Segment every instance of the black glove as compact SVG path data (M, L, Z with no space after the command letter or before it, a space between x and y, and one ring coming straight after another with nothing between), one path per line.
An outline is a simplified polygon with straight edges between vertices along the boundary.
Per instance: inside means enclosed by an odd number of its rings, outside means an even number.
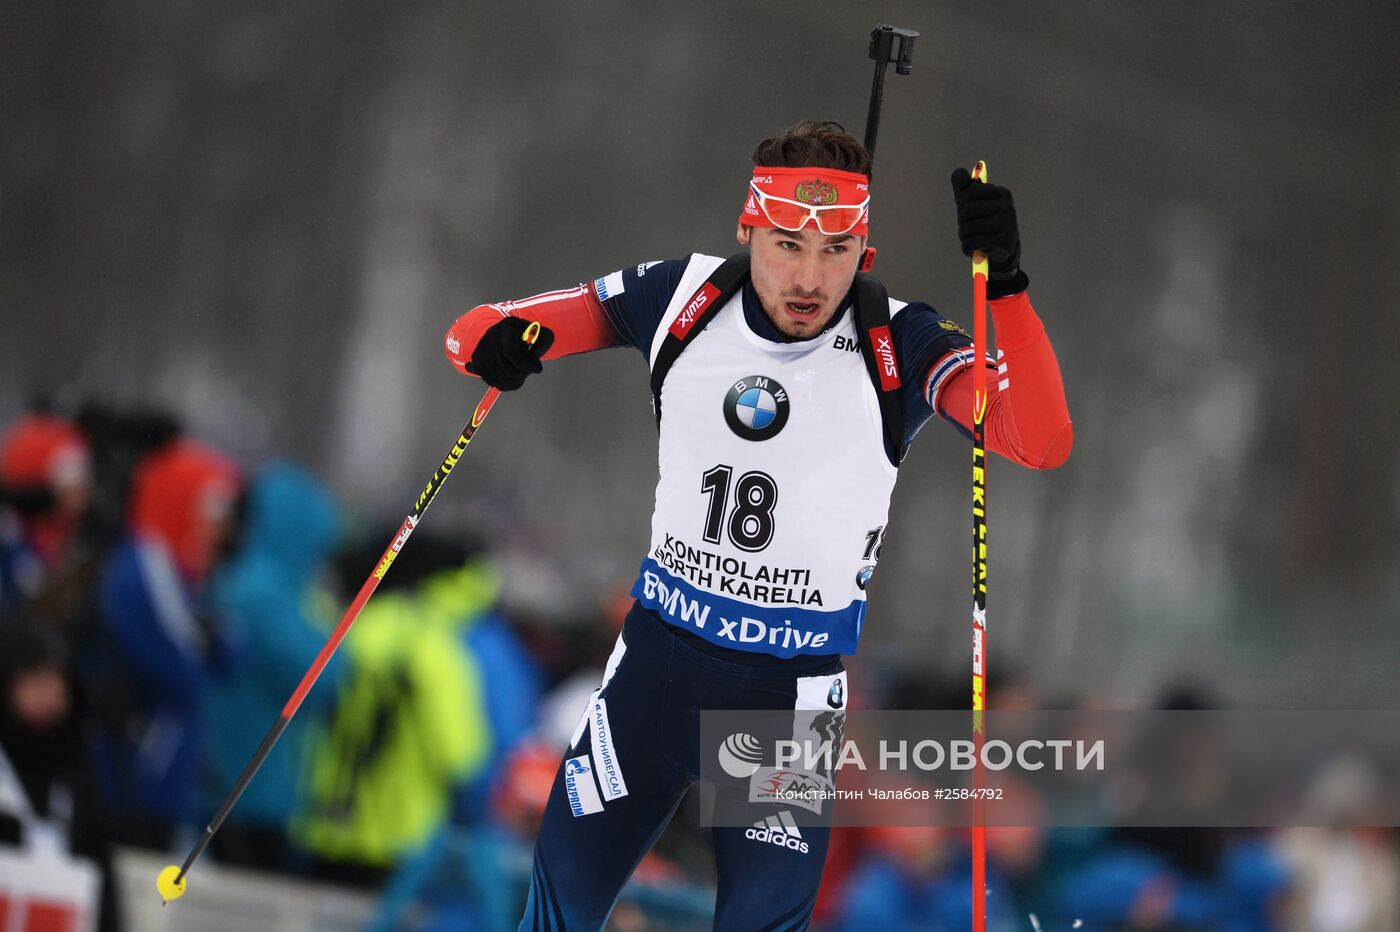
M473 351L467 370L477 375L488 385L503 391L518 390L530 374L542 372L542 357L552 345L555 337L551 329L541 326L533 346L522 339L531 322L518 317L507 317L487 329Z
M1003 187L973 180L968 170L960 167L952 172L951 182L957 208L958 232L964 254L970 257L974 251L981 250L986 254L988 261L987 298L992 299L1019 293L1028 287L1029 279L1019 268L1020 244L1015 209L1010 191Z

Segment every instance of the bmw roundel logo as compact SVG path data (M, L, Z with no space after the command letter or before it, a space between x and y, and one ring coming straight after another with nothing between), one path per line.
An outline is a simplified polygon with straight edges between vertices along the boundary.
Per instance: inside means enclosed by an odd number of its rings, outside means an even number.
M789 416L789 402L787 394L781 385L771 378L756 375L743 378L733 383L724 400L724 413L727 424L735 434L746 440L760 441L769 439L781 432Z

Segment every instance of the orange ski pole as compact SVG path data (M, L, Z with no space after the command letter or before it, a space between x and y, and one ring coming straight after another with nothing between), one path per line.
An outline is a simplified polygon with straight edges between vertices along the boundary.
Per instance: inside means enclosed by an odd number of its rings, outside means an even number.
M501 391L493 387L487 390L451 449L417 499L415 504L314 661L303 677L203 833L182 864L166 866L158 875L157 886L163 903L180 898L186 891L186 875L206 848L277 742L420 521L499 396ZM540 323L532 322L521 337L532 345L540 332Z

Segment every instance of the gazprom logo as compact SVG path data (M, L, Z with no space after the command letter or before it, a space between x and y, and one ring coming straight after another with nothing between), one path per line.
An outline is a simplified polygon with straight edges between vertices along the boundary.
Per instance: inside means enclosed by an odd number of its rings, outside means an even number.
M582 755L567 760L564 767L566 796L572 815L578 817L602 811L603 806L598 789L588 765L586 756Z

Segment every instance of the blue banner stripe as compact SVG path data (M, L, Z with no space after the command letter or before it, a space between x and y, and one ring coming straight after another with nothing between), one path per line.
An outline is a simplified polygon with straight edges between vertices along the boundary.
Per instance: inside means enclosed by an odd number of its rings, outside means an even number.
M719 646L787 658L805 654L854 654L863 623L867 602L860 598L841 609L821 610L791 606L764 607L703 591L665 570L652 558L643 561L639 577L630 593L644 606L670 624L698 635Z

